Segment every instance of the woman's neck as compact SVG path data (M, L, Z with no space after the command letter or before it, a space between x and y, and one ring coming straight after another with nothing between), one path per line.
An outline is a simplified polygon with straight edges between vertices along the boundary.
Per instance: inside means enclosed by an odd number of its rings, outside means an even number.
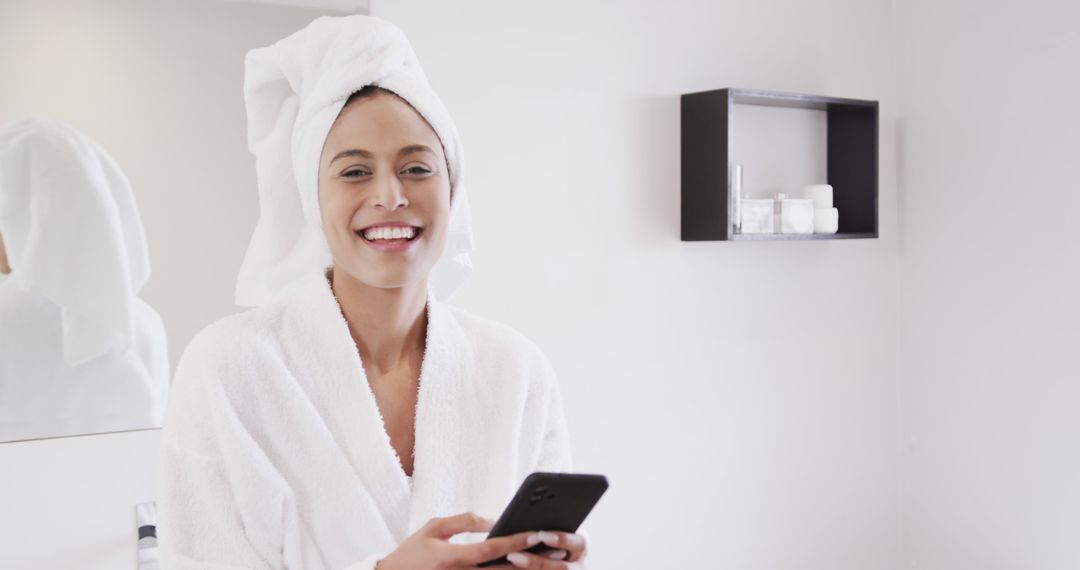
M331 270L331 287L346 320L363 362L381 374L395 369L401 364L421 359L425 347L427 323L427 282L411 284L398 288L380 288L370 286L354 278L344 271Z

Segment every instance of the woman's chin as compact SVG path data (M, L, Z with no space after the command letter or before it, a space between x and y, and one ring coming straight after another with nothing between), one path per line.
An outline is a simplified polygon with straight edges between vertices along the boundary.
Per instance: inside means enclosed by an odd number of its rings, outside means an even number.
M425 282L423 276L417 277L410 272L398 271L389 271L373 273L369 268L353 268L336 264L337 270L344 270L352 279L369 287L381 289L393 289L414 286L424 286Z

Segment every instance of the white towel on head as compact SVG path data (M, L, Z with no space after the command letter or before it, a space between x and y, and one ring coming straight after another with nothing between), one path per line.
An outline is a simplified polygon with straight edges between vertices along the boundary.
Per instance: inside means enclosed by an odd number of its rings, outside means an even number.
M64 362L71 366L83 364L117 347L121 352L131 344L136 326L136 296L148 280L150 269L144 231L129 183L121 169L98 144L70 126L51 119L36 117L17 121L0 128L0 228L10 260L12 284L25 291L46 297L60 308Z
M352 15L341 17L319 17L304 28L269 46L248 51L245 62L244 94L248 118L248 146L255 156L261 213L239 274L236 290L236 303L245 306L261 305L273 299L304 275L330 264L331 258L319 214L317 183L319 161L324 142L347 97L368 84L392 91L411 104L429 123L440 139L446 156L452 196L447 246L429 277L429 291L442 301L450 297L472 271L470 255L473 245L470 214L464 184L464 154L458 132L446 108L432 89L404 33L396 25L372 16Z

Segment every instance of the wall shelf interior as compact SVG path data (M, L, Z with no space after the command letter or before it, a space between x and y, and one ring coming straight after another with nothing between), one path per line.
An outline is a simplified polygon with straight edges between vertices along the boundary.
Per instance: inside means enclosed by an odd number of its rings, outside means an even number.
M878 102L783 92L732 88L685 94L681 95L681 240L687 241L730 240L799 240L869 238L878 238ZM732 122L735 105L752 105L825 111L826 117L826 182L832 186L834 206L839 210L839 226L836 234L744 234L735 232L732 149L734 141ZM786 192L793 197L798 197L801 187ZM820 181L807 180L807 184Z

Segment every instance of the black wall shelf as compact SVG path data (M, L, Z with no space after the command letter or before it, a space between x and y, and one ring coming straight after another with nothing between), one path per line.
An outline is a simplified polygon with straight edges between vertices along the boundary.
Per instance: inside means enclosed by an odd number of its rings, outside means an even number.
M686 241L730 240L743 241L878 238L878 102L783 92L735 88L726 88L681 95L681 240ZM731 191L733 174L731 116L735 104L773 106L827 111L827 183L833 186L834 206L840 211L838 232L834 234L740 234L735 232L734 197Z

